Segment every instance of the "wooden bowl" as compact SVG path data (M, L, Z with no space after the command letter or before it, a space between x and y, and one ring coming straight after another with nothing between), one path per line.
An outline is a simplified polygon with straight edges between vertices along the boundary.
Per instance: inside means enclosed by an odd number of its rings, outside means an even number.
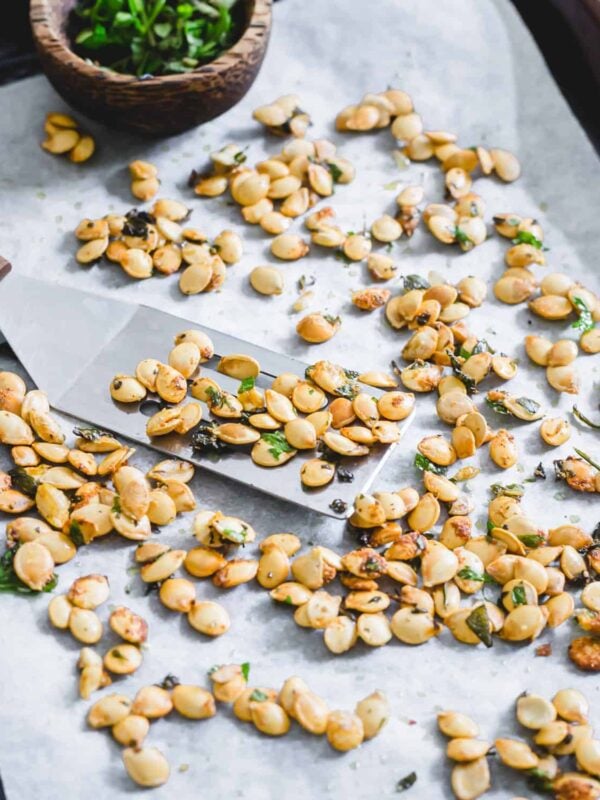
M246 24L238 41L215 60L189 73L142 79L105 70L88 63L70 49L66 33L69 14L77 0L31 0L30 17L34 39L44 72L58 93L74 108L107 125L151 136L164 136L179 133L219 116L238 102L250 88L262 63L268 42L271 23L271 0L241 0L245 5Z

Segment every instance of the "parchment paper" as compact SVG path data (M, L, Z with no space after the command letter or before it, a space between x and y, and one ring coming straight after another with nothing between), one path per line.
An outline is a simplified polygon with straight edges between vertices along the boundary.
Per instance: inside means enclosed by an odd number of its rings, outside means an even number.
M94 163L79 169L40 150L44 113L65 107L41 76L0 90L1 191L0 198L0 250L22 272L154 305L308 360L328 357L359 369L386 368L407 337L388 328L381 312L364 316L349 304L350 291L369 282L365 265L347 267L320 250L298 263L284 265L286 292L273 300L255 296L246 277L255 265L269 262L267 236L240 224L239 212L224 201L194 199L184 186L190 169L204 165L208 152L232 140L246 146L251 164L282 144L265 137L250 117L251 109L285 92L298 92L315 122L311 135L332 137L359 170L355 184L338 188L332 202L344 227L353 230L393 207L400 186L423 181L429 200L442 198L440 173L435 166L415 164L401 173L393 162L390 132L357 137L334 134L332 124L336 110L392 83L410 92L429 129L456 130L465 146L481 143L514 149L524 164L523 178L511 186L480 178L475 187L486 199L488 213L514 211L539 218L547 234L549 270L564 270L597 290L599 179L598 160L551 79L521 20L505 0L405 0L304 2L288 0L277 5L272 42L262 72L246 99L225 116L189 134L161 143L142 142L91 124L101 149ZM450 796L444 742L435 730L435 712L448 706L471 712L488 739L515 732L512 703L524 688L550 696L561 686L577 685L597 704L598 678L577 673L566 658L566 646L576 629L569 624L540 638L553 644L552 658L535 658L533 646L511 647L496 640L492 651L458 645L448 633L415 650L396 642L373 652L360 645L343 657L333 657L323 646L321 634L296 627L287 608L275 607L255 585L219 595L233 618L229 634L209 642L141 591L139 578L127 573L131 558L128 544L114 537L79 551L76 559L59 570L62 590L77 576L98 570L111 576L111 604L125 603L150 620L150 642L140 672L108 689L129 693L172 672L183 681L206 683L205 672L214 663L250 660L252 684L279 686L290 674L299 674L335 708L353 708L356 701L378 687L389 695L393 718L378 738L346 756L333 752L324 741L295 728L281 740L268 740L221 709L215 720L196 723L173 718L154 723L147 742L163 749L173 767L170 782L152 797L268 800L393 797L397 781L415 769L419 781L405 796L425 800ZM0 602L0 765L9 800L142 797L123 771L119 749L108 735L85 728L87 704L77 699L76 642L48 627L45 595L33 600L4 595ZM194 223L212 236L226 226L243 232L247 250L241 263L230 269L223 292L184 299L173 278L131 283L115 266L80 268L73 259L76 243L72 232L80 218L132 207L125 165L135 156L156 162L162 179L161 196L189 197ZM518 425L521 465L501 474L481 452L482 473L472 484L476 524L484 527L489 483L523 480L541 459L550 474L545 483L529 484L523 506L544 528L572 520L590 531L598 521L598 497L571 494L553 480L551 461L579 446L599 456L598 438L575 423L572 442L554 452L542 447L536 425ZM340 523L320 518L201 473L192 484L200 505L247 517L261 535L284 530L296 531L304 540L349 549L353 540ZM522 362L510 390L540 399L553 413L567 413L573 401L548 389L542 369L528 365L521 342L529 330L571 336L568 325L542 325L521 306L513 310L490 299L467 319L471 329ZM453 280L474 272L490 279L500 273L507 241L494 238L468 255L457 255L420 232L393 248L402 274L435 270ZM343 315L343 328L331 342L313 350L297 341L290 309L301 274L317 276L315 308ZM379 485L386 489L421 483L411 464L417 440L441 429L430 397L419 399L418 419ZM598 359L580 356L582 409L598 412ZM492 799L531 794L522 780L494 767ZM172 546L191 547L191 513L160 534ZM149 466L155 457L138 449L134 462ZM211 584L198 583L199 597L215 596ZM124 358L114 371L131 368ZM511 422L489 418L498 427ZM102 652L113 642L105 636ZM99 613L107 621L108 604Z

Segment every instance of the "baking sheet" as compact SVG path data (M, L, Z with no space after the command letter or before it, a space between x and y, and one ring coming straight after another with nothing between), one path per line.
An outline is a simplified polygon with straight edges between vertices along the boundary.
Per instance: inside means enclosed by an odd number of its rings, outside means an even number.
M73 260L76 244L72 231L80 218L132 207L125 165L133 158L151 159L160 168L161 196L186 197L186 175L206 162L208 152L232 140L247 146L251 163L278 149L281 141L266 139L249 117L253 107L294 90L314 118L313 136L331 136L358 168L355 184L338 188L332 202L344 227L351 230L394 208L394 197L403 185L423 181L429 199L441 198L441 176L434 166L416 164L400 172L392 159L390 132L356 138L332 133L333 114L341 107L392 83L410 92L428 127L455 130L466 147L480 142L514 149L524 164L524 175L514 186L478 179L476 188L486 200L488 212L513 211L538 217L547 233L549 269L566 271L598 291L599 248L595 220L600 198L598 159L551 79L529 35L509 3L502 0L384 0L367 6L359 0L332 0L318 4L287 0L276 5L273 38L261 75L244 101L225 116L191 133L160 143L144 143L91 124L101 149L95 162L80 170L39 150L44 113L65 107L42 77L0 89L0 251L25 273L146 303L304 359L329 357L360 369L386 367L407 337L388 328L380 312L365 316L349 304L350 291L368 283L365 265L345 266L321 250L295 264L283 264L287 290L278 298L258 298L248 286L247 275L256 264L269 262L267 236L240 224L238 212L224 200L204 201L190 197L192 223L213 236L226 226L243 232L247 250L220 293L182 298L173 278L133 283L114 266L80 267ZM575 631L569 624L540 638L553 644L552 658L535 658L533 646L514 647L495 640L493 652L456 644L448 632L416 650L395 642L375 652L361 646L336 659L324 647L321 634L296 627L287 608L274 608L264 592L252 585L219 596L233 618L229 634L208 642L139 589L127 544L114 538L84 550L60 571L62 589L76 576L98 570L111 576L111 604L125 603L149 619L150 637L142 668L132 677L113 686L130 694L170 672L187 682L205 682L205 670L215 663L251 661L251 683L279 686L289 674L299 674L334 707L347 708L377 687L387 692L393 719L377 739L344 756L332 751L324 740L295 729L280 741L268 740L222 711L212 721L195 723L174 718L153 723L148 742L164 750L173 768L170 782L152 797L272 800L276 798L393 797L397 780L416 769L419 781L405 796L426 799L449 796L445 743L435 732L435 711L448 706L472 712L486 737L515 733L511 702L526 687L550 696L560 686L576 685L596 701L599 681L575 671L566 658L566 645ZM33 600L3 596L0 601L0 764L8 800L141 796L121 767L119 749L107 735L85 729L86 704L76 698L76 642L48 628L45 596ZM598 499L568 493L552 479L551 462L576 446L599 455L596 437L575 424L571 444L551 452L541 446L536 425L519 427L521 466L501 474L481 452L483 472L472 484L477 526L484 526L489 483L527 478L541 458L550 473L545 484L529 484L523 506L545 527L571 520L590 531L598 521ZM342 549L353 545L342 525L199 473L193 485L200 505L247 517L261 535L291 529L308 541ZM566 413L573 401L548 390L542 370L528 365L521 343L526 332L545 330L556 339L568 326L532 324L524 307L512 309L491 299L469 316L469 326L493 345L521 359L520 372L510 388L540 400L554 411ZM468 274L498 276L507 242L493 238L470 254L458 255L421 233L393 247L402 274L435 270L454 280ZM315 308L343 314L342 330L330 343L312 349L296 340L290 311L301 274L317 276ZM378 483L381 489L419 484L411 464L416 443L424 433L440 430L431 398L419 398L419 417ZM581 407L592 413L598 405L598 359L581 358ZM493 798L529 794L523 781L495 768ZM190 513L160 535L173 546L192 546ZM199 583L198 596L215 596L211 584ZM153 456L138 449L136 463L150 465ZM108 605L99 611L106 622Z

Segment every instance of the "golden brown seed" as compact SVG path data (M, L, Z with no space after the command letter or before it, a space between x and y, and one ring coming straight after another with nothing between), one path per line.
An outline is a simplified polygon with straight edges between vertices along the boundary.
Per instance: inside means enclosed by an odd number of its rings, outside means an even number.
M571 433L571 427L567 420L560 418L546 418L542 423L540 427L540 433L541 437L545 443L551 446L560 446L570 439Z
M314 344L319 344L329 340L336 334L340 326L341 322L340 318L313 312L300 320L296 326L296 330L299 336L309 343Z
M224 608L217 603L209 601L196 601L192 607L188 614L188 622L194 629L206 635L213 636L219 636L225 633L230 627L230 621L229 616Z
M121 675L131 674L139 668L142 662L142 653L139 648L131 644L122 644L112 648L106 653L103 660L104 666L109 672Z
M116 741L127 747L140 748L149 731L149 721L143 716L136 714L130 714L112 727L112 734Z
M457 800L475 800L487 791L490 786L490 775L488 763L485 756L474 761L462 764L457 764L453 767L451 777L451 783L452 789Z
M105 696L92 705L88 712L87 719L88 723L92 728L97 729L104 727L110 727L118 723L129 715L131 708L131 701L124 695L114 693Z
M329 744L335 749L341 751L347 751L359 746L362 742L364 738L364 729L362 721L358 715L342 711L334 711L329 714L327 721L326 734Z
M122 756L125 768L130 778L141 787L154 788L162 785L168 781L170 770L168 762L162 753L156 748L130 748L125 749Z

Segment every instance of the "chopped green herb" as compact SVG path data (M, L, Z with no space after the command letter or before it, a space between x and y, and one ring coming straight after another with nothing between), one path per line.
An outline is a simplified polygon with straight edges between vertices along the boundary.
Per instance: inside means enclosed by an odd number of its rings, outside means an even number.
M71 520L69 527L69 536L73 542L78 548L85 545L85 541L83 535L80 524L75 520Z
M536 548L542 546L546 541L544 536L535 534L524 534L518 536L519 540L528 548Z
M119 495L115 495L111 509L111 512L115 514L121 514L122 512L121 504Z
M283 453L293 452L293 447L288 442L284 434L280 431L274 431L276 432L264 433L262 435L262 439L270 445L269 450L270 454L278 461Z
M513 244L528 244L538 249L543 249L543 242L537 238L534 234L528 231L518 231L516 237L512 241Z
M491 534L492 530L496 527L493 522L489 519L488 519L486 523L486 531L488 536Z
M462 370L462 365L458 358L453 354L451 350L446 350L447 354L450 360L453 373L464 385L469 395L477 393L476 382L474 379L465 374Z
M292 598L290 595L286 595L283 602L287 604L292 605L293 603Z
M512 601L515 606L523 605L527 605L527 598L525 589L522 585L517 585L512 589L511 594Z
M357 385L351 382L348 382L336 388L336 394L341 397L352 399L359 393L359 389Z
M426 290L430 288L430 283L423 277L417 274L410 274L405 276L401 276L403 283L403 289L404 293L415 289L422 290Z
M447 471L447 467L445 467L435 464L426 457L420 453L416 453L414 461L414 466L421 471L429 471L439 475L445 475Z
M11 487L30 497L35 497L38 486L38 482L21 467L15 467L8 472L11 479Z
M458 577L464 580L478 581L484 584L495 584L496 582L494 578L485 572L482 574L467 566L461 569L457 574Z
M116 72L138 76L186 73L216 58L234 42L238 28L230 11L236 0L192 0L186 3L179 0L79 0L71 16L71 23L75 29L75 46L79 55Z
M600 429L600 423L594 423L587 417L579 411L576 405L574 405L572 411L573 415L580 421L594 429Z
M571 328L578 329L584 332L593 329L595 325L591 311L586 304L581 298L574 296L571 301L576 308L578 315L579 315L577 320L571 324Z
M493 410L497 413L505 415L510 415L510 411L506 407L502 401L498 400L493 400L486 396L486 404Z
M161 682L155 685L163 689L167 690L171 690L176 686L180 685L180 681L178 677L170 673L165 676Z
M473 241L457 224L454 229L454 234L456 241L463 245L468 246L466 245L473 246Z
M483 604L473 609L473 610L466 619L466 624L485 646L489 648L493 646L493 642L491 634L491 626L486 606Z
M396 787L396 792L403 792L411 788L417 781L417 773L413 771L397 782Z
M209 399L208 404L219 408L223 406L225 402L225 398L223 393L210 386L206 389L206 393Z
M533 789L541 793L553 793L553 780L548 774L537 768L532 768L527 771L528 783L531 787Z
M340 169L338 165L332 162L325 162L325 166L329 171L332 177L334 183L338 183L343 174L342 170Z
M222 535L227 539L236 543L241 544L245 543L247 538L247 530L245 529L241 531L226 528L222 530Z
M268 695L259 689L255 689L251 694L249 698L250 701L261 702L268 700Z
M340 316L335 316L328 314L324 314L323 317L328 323L334 326L340 325L342 321Z
M246 682L248 682L249 675L250 671L250 664L249 662L245 662L241 664L241 669L243 677Z
M75 427L73 430L73 434L88 441L95 441L105 436L112 437L112 434L106 431L93 427Z
M242 380L238 389L238 395L252 390L255 385L255 377L249 377Z

